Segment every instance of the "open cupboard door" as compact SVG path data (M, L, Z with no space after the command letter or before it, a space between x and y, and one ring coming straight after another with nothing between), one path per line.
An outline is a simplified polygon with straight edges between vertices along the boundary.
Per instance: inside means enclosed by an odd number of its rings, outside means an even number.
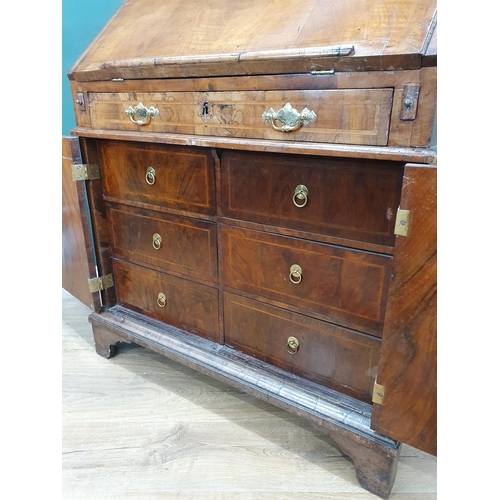
M95 254L92 235L92 227L89 212L87 188L87 181L83 179L85 167L83 165L78 137L62 137L62 287L88 307L94 310L100 310L100 298L98 292L92 292L89 280L96 278L95 263ZM78 171L82 172L82 179L78 179Z
M428 453L437 456L437 327L436 320L437 298L437 222L436 218L437 200L437 169L435 165L406 164L404 174L400 210L409 210L408 219L404 225L408 230L407 235L398 236L395 244L393 264L393 278L390 286L387 311L385 322L378 375L374 390L372 420L371 426L374 430Z

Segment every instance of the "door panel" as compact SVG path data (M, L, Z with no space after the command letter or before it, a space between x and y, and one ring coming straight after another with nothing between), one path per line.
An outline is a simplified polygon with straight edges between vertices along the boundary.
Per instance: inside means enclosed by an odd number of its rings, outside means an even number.
M401 202L401 208L411 210L408 236L397 236L393 259L393 279L390 286L377 383L385 387L382 404L374 403L372 417L372 429L433 455L437 455L437 324L436 320L437 304L437 223L436 219L437 199L436 167L407 164L405 168Z
M62 287L94 311L100 307L99 294L91 294L88 283L89 275L89 265L95 268L94 260L91 247L90 230L84 181L76 182L72 180L71 165L82 163L78 137L62 137Z

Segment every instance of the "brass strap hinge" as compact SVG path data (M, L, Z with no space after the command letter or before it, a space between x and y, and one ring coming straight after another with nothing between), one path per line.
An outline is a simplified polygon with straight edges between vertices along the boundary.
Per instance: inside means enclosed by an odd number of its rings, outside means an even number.
M92 293L104 290L113 286L114 286L113 274L109 274L104 276L91 279L88 280L90 292Z
M410 210L403 210L399 208L397 210L395 225L394 234L400 236L408 236L410 217Z
M85 180L100 179L99 164L75 164L71 165L72 169L72 177L73 181L80 181Z
M383 403L385 392L385 387L379 384L375 381L374 385L373 390L372 402L376 404L383 405Z

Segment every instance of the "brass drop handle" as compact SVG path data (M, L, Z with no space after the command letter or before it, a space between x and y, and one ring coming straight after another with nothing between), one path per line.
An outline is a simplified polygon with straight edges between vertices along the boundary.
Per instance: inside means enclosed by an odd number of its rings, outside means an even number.
M292 355L296 354L298 352L299 348L299 343L296 337L291 336L287 339L287 343L286 348L288 353Z
M159 250L161 246L162 240L161 236L157 233L156 232L153 236L152 241L153 248L156 250Z
M134 107L130 106L125 110L125 113L130 119L134 124L141 126L148 125L155 117L159 115L159 110L152 106L150 108L146 108L141 102Z
M299 208L303 208L307 203L308 199L308 190L306 186L302 185L298 185L295 189L295 191L293 197L293 202L295 206Z
M156 180L156 173L154 168L152 167L148 167L146 171L146 180L147 184L152 185L154 185Z
M275 130L283 132L290 132L296 130L302 126L315 121L317 117L314 111L305 108L300 112L293 108L289 102L285 106L276 112L273 108L263 112L262 116L262 120L271 124L271 125ZM279 122L283 125L281 127L276 125L275 122Z
M296 264L295 264L290 267L290 272L289 276L290 280L293 284L299 284L302 280L302 270L300 266Z
M162 308L165 307L166 303L166 297L163 293L159 292L157 298L157 305Z

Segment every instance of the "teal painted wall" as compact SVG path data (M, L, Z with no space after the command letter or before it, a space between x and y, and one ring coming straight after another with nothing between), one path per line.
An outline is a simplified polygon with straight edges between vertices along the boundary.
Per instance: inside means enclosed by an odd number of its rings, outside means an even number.
M68 136L71 129L76 126L73 111L72 99L67 74L73 65L122 4L124 0L62 0L62 135Z

